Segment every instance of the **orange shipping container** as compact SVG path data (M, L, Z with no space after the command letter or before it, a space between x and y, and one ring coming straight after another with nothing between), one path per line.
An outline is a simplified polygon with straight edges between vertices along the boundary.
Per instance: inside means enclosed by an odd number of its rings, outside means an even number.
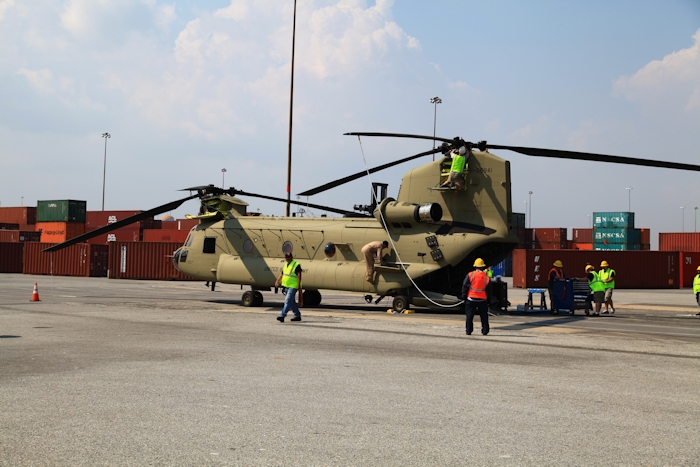
M183 274L176 269L172 262L173 253L183 244L172 242L111 242L109 246L109 277L119 279L164 280L199 280Z
M580 250L589 251L593 250L593 244L591 243L573 243L573 245L572 249L576 250Z
M41 233L41 243L60 243L85 233L85 224L77 222L41 222L36 224L36 231Z
M679 259L678 252L629 251L526 250L516 249L513 253L513 287L528 288L545 288L547 284L547 277L554 261L561 260L564 266L563 270L567 276L585 278L585 266L592 263L597 269L602 261L606 260L617 273L616 288L625 289L666 289L679 287Z
M83 243L76 244L58 251L49 253L42 251L56 243L25 243L23 273L28 274L53 275L91 277L107 277L108 247L99 245L91 245Z
M0 243L0 273L22 273L24 243Z

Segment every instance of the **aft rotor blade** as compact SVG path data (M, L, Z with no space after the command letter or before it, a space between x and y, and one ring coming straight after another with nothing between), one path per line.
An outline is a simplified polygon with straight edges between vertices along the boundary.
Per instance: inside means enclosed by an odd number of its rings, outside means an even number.
M288 202L292 204L314 208L348 216L357 217L358 213L352 211L348 211L334 208L326 206L313 204L299 201L293 201L282 198L273 197L269 196L245 192L239 190L235 190L235 194L239 195L254 197L276 201L287 203ZM365 217L372 217L370 216L362 216Z
M343 135L363 136L380 137L386 137L407 138L418 139L437 140L449 143L455 142L455 138L451 139L444 138L435 136L417 135L409 134L387 133L377 132L350 132Z
M486 147L490 149L504 149L532 156L557 158L579 160L593 161L643 166L684 170L700 171L700 166L696 165L681 163L625 157L588 153L569 151L536 148L509 146L487 144Z
M357 173L320 186L298 194L300 196L311 196L328 190L363 177L368 174L374 173L399 164L427 155L436 154L434 153L442 152L443 148L438 148L421 153L399 160L395 161L363 171Z
M42 251L46 252L51 252L56 251L101 235L142 220L147 219L156 215L176 209L184 202L198 197L200 195L194 195L175 201L129 217L87 233L81 235L73 238L67 241L53 246Z

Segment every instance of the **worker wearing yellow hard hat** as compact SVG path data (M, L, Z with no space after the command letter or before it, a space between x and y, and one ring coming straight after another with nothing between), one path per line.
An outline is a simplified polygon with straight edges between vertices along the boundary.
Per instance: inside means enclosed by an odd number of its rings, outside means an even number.
M694 292L696 296L696 300L699 306L700 306L700 266L698 266L697 271L698 274L695 277L693 283L693 292ZM696 314L700 317L700 312Z
M595 271L595 267L590 264L586 266L585 270L590 289L593 295L593 301L595 304L595 311L592 316L600 316L601 306L604 300L605 294L605 286L600 279L599 273Z
M553 299L554 281L565 280L565 276L563 270L563 264L561 260L554 261L553 266L548 275L548 286L549 296L552 307L554 310L554 299Z
M604 299L605 309L602 314L615 313L612 297L615 286L616 273L615 270L611 269L607 261L603 260L600 265L600 269L598 273L601 281L605 288L605 294Z
M471 335L473 331L473 317L478 313L480 317L482 325L482 334L487 335L490 330L488 319L488 286L491 280L484 270L487 266L482 258L477 258L473 265L475 269L467 274L464 280L462 288L462 297L465 301L466 323L466 334Z

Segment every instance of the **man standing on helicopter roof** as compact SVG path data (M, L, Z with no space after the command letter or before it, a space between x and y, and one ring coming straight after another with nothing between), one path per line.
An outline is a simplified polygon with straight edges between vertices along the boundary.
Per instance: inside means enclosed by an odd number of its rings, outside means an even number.
M462 189L465 181L463 175L466 167L468 166L467 161L472 151L463 146L458 149L460 150L453 149L450 153L452 159L452 163L448 179L440 187L447 188L455 185L457 189Z

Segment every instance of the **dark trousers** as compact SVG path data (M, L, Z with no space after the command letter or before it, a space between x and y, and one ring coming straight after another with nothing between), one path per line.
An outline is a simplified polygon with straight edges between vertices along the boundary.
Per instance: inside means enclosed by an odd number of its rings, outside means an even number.
M482 325L482 334L487 335L490 329L488 318L488 300L478 301L471 301L467 299L465 302L466 316L466 333L470 335L473 331L473 320L475 315L479 313Z

